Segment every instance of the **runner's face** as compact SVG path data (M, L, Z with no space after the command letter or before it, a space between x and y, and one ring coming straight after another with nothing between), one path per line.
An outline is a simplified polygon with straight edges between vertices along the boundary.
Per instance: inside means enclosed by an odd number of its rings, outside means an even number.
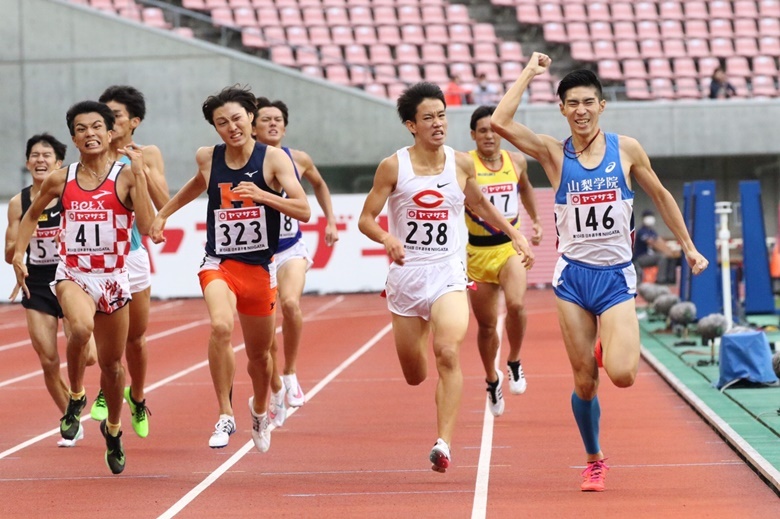
M560 104L561 113L568 119L572 134L587 136L593 133L598 126L599 117L605 106L606 102L604 99L600 101L595 88L582 86L569 89L565 95L565 101Z
M444 144L446 138L447 124L445 106L441 100L433 98L426 98L418 105L414 122L408 121L407 126L415 135L415 142L421 142L428 143L434 146L440 146Z
M74 133L72 139L77 148L82 155L98 155L107 151L111 142L112 138L111 134L108 130L102 115L95 112L80 114L76 116L73 123Z
M54 149L45 142L37 142L31 149L30 155L26 163L26 167L31 174L34 180L42 182L51 172L61 167L62 161L57 159Z
M110 101L105 104L112 110L115 117L115 121L113 129L113 135L114 139L119 140L126 138L130 139L134 130L140 123L140 117L130 118L129 114L124 104L114 101Z
M252 120L253 116L237 102L229 102L215 109L213 113L213 122L218 133L224 142L231 147L241 147L245 145L248 139L251 140L252 132Z
M490 123L490 117L486 116L477 121L475 130L471 132L473 141L475 141L478 153L485 157L491 157L497 153L500 149L501 137L492 130Z
M259 110L258 117L254 127L257 140L265 144L273 146L279 146L285 135L286 131L283 114L279 108L275 107L264 107Z

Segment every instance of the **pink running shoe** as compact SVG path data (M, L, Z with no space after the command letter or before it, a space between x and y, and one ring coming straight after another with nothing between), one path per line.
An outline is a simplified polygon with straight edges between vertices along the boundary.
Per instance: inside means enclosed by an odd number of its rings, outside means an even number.
M440 438L439 438L430 452L429 459L432 464L432 470L442 473L446 472L446 469L449 468L451 461L450 449L446 442Z
M596 359L599 368L603 368L603 354L601 340L602 339L598 338L597 339L594 350L594 355Z
M605 464L606 458L592 462L588 462L587 466L581 474L583 481L581 485L581 491L601 492L605 490L605 484L606 474L610 468Z

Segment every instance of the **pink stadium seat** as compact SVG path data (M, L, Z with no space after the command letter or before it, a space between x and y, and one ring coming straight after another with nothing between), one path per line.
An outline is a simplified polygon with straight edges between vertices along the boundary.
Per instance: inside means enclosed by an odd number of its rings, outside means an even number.
M421 7L420 12L423 25L432 24L444 24L448 22L445 17L444 7L437 5L430 5Z
M637 39L640 40L648 39L657 40L661 39L660 31L658 22L654 21L644 20L637 23L636 26Z
M637 38L636 29L634 23L629 21L617 21L613 23L614 37L615 40L636 40Z
M725 59L725 67L727 75L730 77L736 76L747 77L751 76L752 74L747 58L743 56L732 56Z
M307 65L300 68L301 73L307 76L322 79L324 79L324 74L321 67L314 65Z
M683 20L687 17L683 13L683 8L679 1L675 0L666 0L660 3L659 8L660 18L664 20ZM705 12L706 14L706 7Z
M357 44L349 45L344 48L344 61L350 65L369 65L369 59L365 46Z
M256 9L258 23L260 27L280 26L279 11L274 7L262 7ZM212 15L213 17L213 10Z
M481 74L485 74L488 81L492 83L499 82L500 78L498 67L496 63L477 62L475 65L475 74L478 78Z
M509 41L503 41L498 45L499 53L499 57L501 61L518 62L525 62L526 60L523 54L521 45L519 42Z
M346 4L345 0L322 0L322 4L323 8L336 7L346 8ZM274 0L277 1L278 3L278 0Z
M367 25L374 25L374 22L371 10L365 6L357 6L353 7L350 7L348 12L349 14L349 19L350 23L354 26Z
M576 3L567 3L562 5L562 20L568 23L575 22L586 22L588 19L588 15L584 4ZM550 4L543 4L542 9L542 18L545 19L545 10L547 5L556 5L555 4ZM558 17L554 8L549 8L552 18ZM548 20L551 21L558 21L556 20Z
M543 23L552 22L563 22L566 20L563 15L561 7L559 4L549 3L542 3L539 8L539 17ZM586 17L583 8L582 19L580 20L570 20L573 21L585 21ZM534 22L525 22L528 23L536 23Z
M685 30L685 34L686 38L709 38L709 31L708 26L706 21L702 19L693 19L684 21Z
M449 26L448 30L449 34L449 40L453 42L457 42L469 44L473 43L474 39L471 26L463 24L454 24ZM477 41L496 41L495 35L493 34L491 39L490 34L482 34ZM488 25L492 28L491 24L476 24L474 27L475 32L480 28L484 29L486 25Z
M719 19L711 19L709 22L709 32L711 37L716 38L714 37L732 38L734 35L734 31L730 20L718 18Z
M371 45L377 43L377 36L376 31L373 25L367 26L359 26L354 28L354 39L356 43L363 45Z
M327 25L324 14L323 10L319 7L308 7L301 9L302 21L303 25L307 27L322 26Z
M631 4L627 2L623 1L619 1L611 4L611 19L616 22L634 22L634 10Z
M185 27L175 27L171 30L175 33L181 36L188 38L193 38L195 37L193 29L189 27ZM256 35L260 33L258 28L251 28L257 31ZM243 32L242 34L242 41L243 39Z
M709 0L709 17L715 19L731 19L734 17L730 1L724 0Z
M765 55L776 57L780 57L780 39L776 37L763 36L759 40L759 48L760 54Z
M182 7L186 9L195 10L206 10L207 8L204 0L182 0ZM85 0L77 3L82 3L86 4Z
M741 77L736 77L734 78L730 78L730 81L735 88L736 92L736 97L741 98L746 98L750 96L750 91L748 87L746 79Z
M124 7L126 8L119 9L117 13L120 17L138 22L142 22L142 18L141 9L137 7ZM108 13L115 14L113 9L104 11Z
M636 21L647 20L659 21L658 10L655 6L655 2L637 2L634 6L634 17Z
M352 86L360 86L375 82L370 68L366 66L356 66L351 64L347 66L349 73L349 84Z
M435 63L431 64L427 64L423 66L423 75L425 80L434 83L441 84L445 84L449 82L449 75L446 64L441 63Z
M776 37L780 37L780 19L774 18L768 18L762 17L758 22L758 29L760 37L769 36Z
M457 23L460 24L467 24L471 23L470 15L466 6L462 4L447 4L445 10L446 21L451 24Z
M757 4L755 0L736 0L733 5L734 9L734 18L742 18L755 19L759 18L759 14Z
M698 78L710 78L716 69L721 66L720 59L712 56L708 56L698 60Z
M491 23L476 23L473 27L473 41L488 42L496 43L499 41L495 33L495 26ZM472 34L471 28L467 25L452 25L450 28L450 36L453 37L453 28L458 27L463 27L466 33ZM452 41L460 41L454 39Z
M402 25L401 28L401 38L404 42L413 44L418 45L422 45L426 40L425 35L421 26L417 25Z
M778 90L775 82L775 78L769 76L759 75L753 77L751 81L752 97L778 97Z
M286 7L303 7L295 0L254 0L253 5L255 7L275 7L279 9ZM321 4L317 2L317 7L321 8ZM311 7L310 3L307 7Z
M394 62L391 50L389 46L385 44L379 43L369 46L369 60L372 65L387 64L393 64Z
M348 71L346 66L342 65L335 65L329 65L325 67L325 77L327 80L340 85L347 86L350 84L350 80Z
M636 41L628 40L623 41L616 41L616 52L617 58L622 60L625 59L635 58L639 58L640 56L639 48Z
M554 43L568 43L569 39L567 28L562 22L548 22L543 25L543 34L546 41ZM575 22L568 25L578 24L586 33L585 37L580 36L572 39L577 40L589 39L589 35L587 35L587 26L582 22Z
M756 39L751 37L739 37L734 40L734 52L740 56L744 56L752 58L760 54L759 51Z
M647 81L643 79L628 79L625 84L626 88L626 96L632 100L647 100L651 98L650 92L648 86Z
M347 0L346 3L347 7L357 7L355 6L369 7L370 9L371 4L371 0Z
M702 1L689 1L684 3L684 9L685 19L689 20L694 19L698 19L707 20L709 17L709 15L706 2ZM663 10L662 13L663 16Z
M768 56L756 56L753 60L753 75L764 75L776 77L779 75L775 58Z
M579 61L594 61L595 59L592 46L590 41L576 41L570 43L570 53L572 58Z
M141 17L144 24L161 29L168 29L172 27L165 19L163 9L156 7L146 7L141 10ZM250 8L250 14L254 15L253 11ZM253 26L254 24L254 17L253 20Z
M348 45L354 43L354 38L353 33L351 27L347 26L338 26L336 27L331 27L331 37L334 44L341 45Z
M611 16L608 4L601 2L593 2L587 4L587 17L589 21L596 22L594 21L611 22Z
M739 37L747 37L758 38L759 33L755 19L743 18L738 18L734 20L734 36ZM780 22L776 19L774 19L775 22Z
M301 45L295 49L296 67L313 66L319 66L320 62L319 51L316 47L309 45Z
M612 24L608 22L599 21L595 21L588 24L591 37L595 40L611 40L615 39L613 33L613 29Z
M255 27L251 27L249 28L244 28L241 33L242 45L246 47L253 48L265 48L268 46L262 36L260 29Z
M682 39L685 37L685 33L683 30L681 21L677 20L662 20L660 26L660 32L662 40L673 39Z
M542 21L539 10L536 4L526 4L522 3L516 6L516 18L519 23L524 24L540 24ZM548 21L555 21L562 22L562 15L561 19Z
M692 58L684 57L672 59L672 66L675 77L680 78L686 77L690 78L694 78L698 77L698 74L695 62Z
M449 62L472 62L476 60L486 62L497 62L497 57L494 44L481 42L474 45L474 55L473 58L468 44L454 42L447 45L447 57Z
M417 46L412 44L404 43L396 46L395 49L395 63L399 65L404 64L410 64L419 65L421 62L419 51Z
M374 77L377 82L384 84L388 84L393 83L398 81L396 70L394 66L383 64L374 66Z
M444 25L429 25L425 27L425 42L431 43L446 44L450 42L450 38L448 34L447 27Z
M338 64L343 64L344 61L341 46L334 44L324 45L319 48L320 63L323 65Z
M677 99L700 99L702 96L698 81L692 77L679 77L675 80L676 96Z
M648 76L644 60L640 59L627 59L623 61L623 76L627 79L647 79Z
M668 78L653 78L651 81L651 87L652 97L656 99L663 99L670 100L675 99L676 95L672 81Z
M396 0L371 0L371 5L374 7L395 7L396 2L394 1Z
M451 63L449 66L449 71L450 75L460 78L461 82L466 83L472 83L476 80L473 73L473 69L470 63Z
M667 78L672 79L674 76L669 58L655 58L648 61L648 73L651 78Z
M687 54L692 57L697 58L707 57L711 55L710 52L708 43L706 39L698 38L691 38L686 41Z
M205 5L207 9L209 9L229 7L229 5L226 0L205 0Z
M731 39L723 38L714 38L710 40L710 50L712 55L718 57L723 58L734 55L735 52L733 43Z
M292 26L285 29L287 43L293 46L307 45L311 44L310 43L308 32L305 27L299 26Z
M759 0L758 4L760 17L765 17L780 18L780 0Z
M279 21L283 27L298 26L303 26L303 22L300 10L296 7L283 7L279 12Z
M603 60L598 63L598 74L601 79L607 81L622 81L624 77L620 66L620 62L616 60Z
M252 7L252 3L251 0L227 0L227 5L234 9L240 7ZM135 0L114 0L115 5L119 3L127 3Z
M326 9L325 14L325 18L328 25L332 27L337 26L350 26L350 21L346 9L343 7L337 7L333 6Z
M222 26L234 27L235 25L232 14L232 10L227 7L223 8L217 8L212 10L211 13L212 22L215 27Z
M396 45L402 42L400 34L399 27L392 25L380 25L377 29L377 39L379 43L383 43L392 46Z
M387 98L387 90L385 86L379 83L372 83L366 84L363 88L367 93L377 97L383 98Z
M529 84L529 102L533 104L539 103L538 104L554 103L559 101L554 92L552 83L548 81L541 81L537 79Z
M407 85L403 83L393 83L387 86L388 98L392 100L396 100L406 89Z
M419 8L415 6L406 5L401 7L397 8L398 23L402 25L422 25L422 20Z
M234 20L236 24L240 27L258 27L258 22L255 13L254 9L250 7L240 7L233 10Z
M422 81L422 76L421 76L419 67L416 65L407 64L403 64L398 66L397 70L399 79L406 83L414 83Z
M523 69L523 64L519 62L507 61L502 61L500 64L501 76L501 80L505 82L512 82L516 81Z
M271 27L265 27L262 29L263 37L267 44L272 46L284 44L286 41L286 37L285 32L283 28L279 26L275 26Z
M383 6L375 6L373 9L373 15L374 23L379 26L386 25L398 25L398 21L395 9L393 7Z
M597 40L592 43L594 57L597 61L604 59L615 59L617 56L615 48L615 44L610 40Z
M662 42L665 56L670 58L674 58L687 57L688 53L684 39L667 39Z
M296 64L295 56L291 47L284 45L271 46L270 57L273 62L280 65L292 67Z
M331 44L332 42L330 34L330 29L326 26L313 26L308 29L309 36L309 40L312 45L319 46Z
M434 43L424 43L421 48L421 60L423 64L436 63L446 63L448 59L442 44Z

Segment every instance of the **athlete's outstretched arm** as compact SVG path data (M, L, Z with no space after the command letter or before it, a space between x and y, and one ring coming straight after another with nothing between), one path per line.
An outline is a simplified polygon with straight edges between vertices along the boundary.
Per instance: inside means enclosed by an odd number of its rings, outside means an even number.
M358 222L359 230L371 240L383 244L389 257L396 263L400 265L404 264L405 251L402 243L395 237L383 229L376 220L383 209L389 197L394 190L397 182L398 161L396 156L394 155L383 160L378 167L376 171L372 188L367 196Z
M535 196L533 187L528 176L527 165L527 161L524 156L518 153L510 152L509 154L519 174L519 184L520 198L524 208L532 220L532 226L533 234L531 241L533 245L539 245L542 239L543 231L537 210Z
M12 264L15 247L16 239L22 214L21 195L17 193L9 202L7 216L8 214L8 224L5 235L5 260L7 264Z
M308 154L299 150L292 150L293 160L299 165L299 169L302 177L307 179L313 188L315 196L326 218L327 222L325 233L325 240L327 245L332 246L339 238L332 206L332 201L329 189L324 179Z
M170 199L170 194L169 189L165 175L165 168L163 158L161 152L157 146L151 145L142 147L145 165L146 181L151 198L155 208L159 211Z
M142 148L134 143L131 143L117 151L119 151L129 157L131 161L131 169L132 175L130 178L132 182L129 191L133 209L135 216L135 223L139 232L143 235L148 235L153 221L155 217L155 213L146 180L146 167Z

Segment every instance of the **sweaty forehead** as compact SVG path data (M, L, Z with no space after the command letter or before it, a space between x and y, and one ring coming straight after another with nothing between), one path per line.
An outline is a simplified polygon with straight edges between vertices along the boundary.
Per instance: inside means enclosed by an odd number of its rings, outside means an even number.
M103 116L96 112L90 112L77 115L74 119L74 126L79 125L91 126L96 122L105 122Z
M417 107L417 116L422 116L428 114L435 114L440 112L445 109L443 102L441 100L433 98L425 98Z

